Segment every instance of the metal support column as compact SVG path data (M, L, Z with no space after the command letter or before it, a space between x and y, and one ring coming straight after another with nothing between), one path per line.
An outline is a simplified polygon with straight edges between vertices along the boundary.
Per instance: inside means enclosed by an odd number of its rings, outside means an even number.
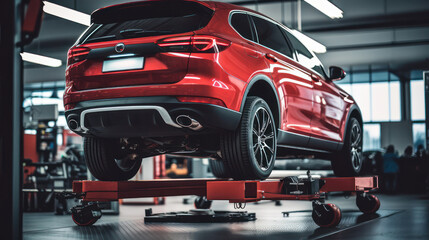
M21 0L10 0L3 1L0 10L0 50L2 58L2 64L0 64L0 171L0 227L1 239L22 239L22 222L21 199L21 182L22 130L21 126L22 122L22 91L23 87L22 78L22 63L20 55L21 49L17 44L20 40L21 36Z
M300 31L302 31L302 19L301 12L302 14L301 5L301 0L297 0L297 11L296 9L297 13L296 12L297 16L297 29Z
M425 114L425 118L426 140L426 149L429 149L429 108L428 110L429 104L429 71L425 71L423 75L424 79L425 89L425 109L426 113Z

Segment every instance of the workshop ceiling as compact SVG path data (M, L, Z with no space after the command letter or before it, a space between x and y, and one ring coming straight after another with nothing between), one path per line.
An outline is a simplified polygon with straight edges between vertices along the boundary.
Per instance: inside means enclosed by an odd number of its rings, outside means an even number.
M327 47L327 53L317 54L325 66L336 65L345 67L367 65L388 67L392 70L429 68L429 0L329 0L344 11L342 19L331 19L302 0L302 31ZM24 79L26 83L30 83L54 81L63 81L65 68L67 50L85 29L85 26L53 16L45 13L39 37L30 45L25 47L25 51L63 60L63 65L57 68L45 67L40 65L25 63L24 68ZM296 27L296 1L287 0L283 1L260 1L256 6L255 1L220 0L224 2L232 2L256 10L282 22L292 28ZM119 3L130 2L122 0L99 0L95 1L79 0L51 0L51 2L89 14L97 8Z

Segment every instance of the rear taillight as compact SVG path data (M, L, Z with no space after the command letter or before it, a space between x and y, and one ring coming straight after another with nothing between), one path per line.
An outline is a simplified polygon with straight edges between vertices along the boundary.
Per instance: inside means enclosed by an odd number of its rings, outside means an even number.
M177 37L161 39L162 40L157 41L157 45L162 48L163 51L168 52L189 52L191 48L191 36L185 36L181 37Z
M72 48L68 51L68 55L67 64L69 65L85 60L91 49L86 47L75 47L77 48Z
M222 51L229 47L231 43L230 41L217 37L213 36L203 35L195 35L197 36L176 37L163 39L158 41L157 44L166 52L188 52L209 53L213 53Z
M214 98L206 97L185 96L180 96L176 98L181 102L186 102L199 103L203 103L216 105L224 107L226 107L226 106L222 100Z
M192 40L192 44L194 52L215 52L219 51L219 52L224 50L228 47L230 46L231 42L227 40L220 38L212 36L194 36Z

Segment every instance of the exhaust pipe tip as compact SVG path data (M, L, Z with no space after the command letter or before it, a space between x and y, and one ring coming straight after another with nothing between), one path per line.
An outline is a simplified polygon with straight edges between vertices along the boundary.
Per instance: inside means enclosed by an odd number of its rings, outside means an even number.
M77 121L73 119L72 119L68 121L68 125L71 130L75 131L79 129L80 127Z
M197 120L193 119L186 115L180 115L176 117L176 123L182 127L191 129L196 131L197 130L201 129L203 127Z
M183 127L189 128L192 124L192 120L189 116L185 115L179 115L176 119L177 124Z

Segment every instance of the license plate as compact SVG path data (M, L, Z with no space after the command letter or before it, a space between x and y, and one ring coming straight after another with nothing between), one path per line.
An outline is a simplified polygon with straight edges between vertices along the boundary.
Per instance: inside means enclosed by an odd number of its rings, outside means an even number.
M119 59L105 60L103 63L102 72L122 71L127 70L131 70L142 69L144 65L144 57L133 57L129 58L123 58Z

